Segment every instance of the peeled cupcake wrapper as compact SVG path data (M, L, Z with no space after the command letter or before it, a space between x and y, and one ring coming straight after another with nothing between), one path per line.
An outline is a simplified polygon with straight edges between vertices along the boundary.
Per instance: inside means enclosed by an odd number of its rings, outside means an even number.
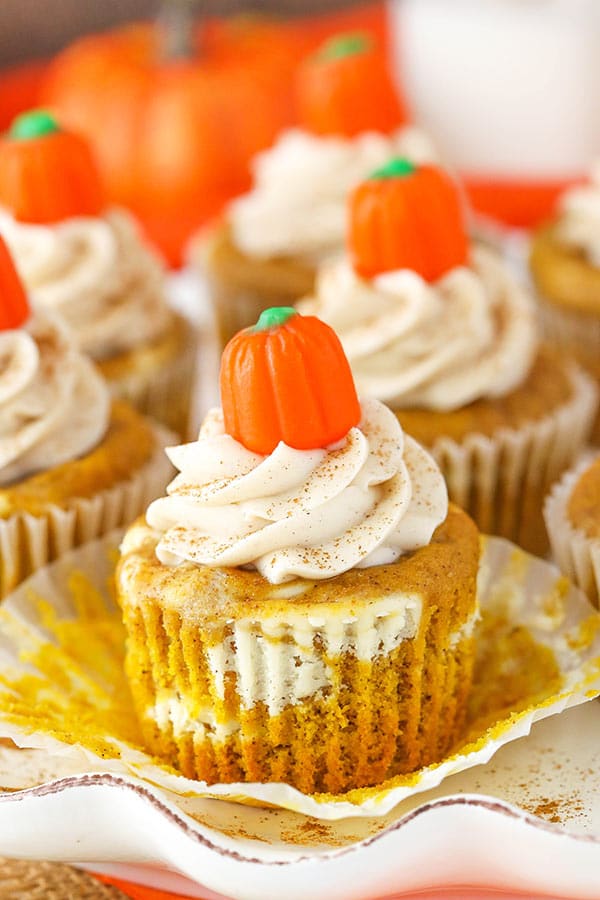
M503 539L483 538L478 590L482 615L474 634L478 654L468 728L462 742L441 762L371 788L337 795L308 795L282 783L205 784L185 777L149 755L138 731L123 671L124 633L109 585L120 534L114 534L73 551L36 574L14 592L0 608L0 734L25 748L40 749L69 765L70 773L108 772L166 794L171 802L181 799L182 807L193 797L213 797L236 802L271 804L329 821L354 816L383 816L406 798L437 786L448 776L488 761L501 746L528 733L533 723L600 694L600 618L584 595L547 563L530 556Z
M139 411L170 428L185 439L188 432L196 363L197 345L193 326L181 319L185 340L171 359L163 363L159 369L155 366L145 371L133 371L117 378L107 377L113 396L127 401Z
M583 531L572 524L568 516L567 507L572 492L580 477L593 461L595 456L588 453L555 484L544 505L544 517L549 537L553 557L562 571L584 591L595 605L599 606L600 594L600 539L588 537Z
M151 501L162 494L172 475L172 468L164 453L164 447L173 441L173 434L157 425L154 429L156 440L156 449L150 460L133 476L89 498L73 498L66 509L52 504L39 516L28 513L19 513L0 519L0 600L29 575L81 544L98 538L119 527L126 525L143 513Z
M539 420L529 422L517 429L502 429L490 437L479 434L469 435L460 443L446 437L439 438L430 449L442 470L448 486L450 498L474 517L482 531L501 535L534 552L543 553L546 547L541 510L548 488L577 457L585 445L592 427L598 401L598 392L592 378L573 362L571 369L573 396L569 401Z

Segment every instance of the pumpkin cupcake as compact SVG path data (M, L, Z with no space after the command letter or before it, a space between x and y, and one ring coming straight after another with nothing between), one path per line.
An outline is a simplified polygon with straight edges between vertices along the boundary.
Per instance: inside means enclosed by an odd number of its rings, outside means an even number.
M586 592L592 602L598 607L600 599L600 457L586 455L553 486L544 506L544 516L553 556L560 568L569 578Z
M430 450L445 474L451 499L469 512L483 531L505 536L533 552L542 553L547 545L541 507L549 486L576 458L590 433L598 395L590 378L567 356L538 345L533 302L491 250L469 244L457 186L440 168L397 159L380 169L352 192L349 205L348 257L322 267L314 295L298 307L325 320L338 332L351 364L359 391L387 402L400 418L404 429Z
M209 412L197 441L166 451L180 472L166 492L126 534L117 573L117 587L127 632L126 670L149 748L188 776L209 782L283 781L307 792L338 792L369 785L442 759L461 735L472 674L479 536L470 518L448 503L443 477L430 455L404 433L396 417L378 400L358 400L346 358L333 331L318 320L281 307L263 312L256 326L235 336L224 351L221 372L222 408Z
M111 403L108 387L92 363L76 347L66 327L46 310L30 309L25 292L4 242L0 239L0 480L0 598L4 596L28 575L66 551L132 521L152 499L162 492L171 472L164 460L164 434L123 401Z
M377 166L398 152L418 160L431 159L434 151L428 138L407 122L407 114L395 88L383 55L364 34L333 38L299 68L297 80L299 128L284 132L272 148L258 156L254 163L254 186L251 192L231 204L224 219L192 244L191 259L197 259L210 282L220 336L224 344L240 328L251 325L264 307L273 304L288 305L312 290L317 267L322 258L343 251L347 192Z
M561 199L556 217L537 231L533 236L530 254L531 271L540 302L541 321L548 341L559 349L576 356L596 380L600 383L600 163L592 170L590 181L567 191ZM593 438L596 443L600 441L600 418L595 423Z
M156 254L144 243L131 216L121 209L108 209L99 174L88 146L80 136L61 129L50 114L35 110L16 119L9 132L0 139L0 232L8 244L27 288L36 304L58 314L67 322L80 349L92 357L107 380L115 397L127 399L139 409L184 435L187 428L195 359L195 338L189 323L170 308L165 297L163 265Z

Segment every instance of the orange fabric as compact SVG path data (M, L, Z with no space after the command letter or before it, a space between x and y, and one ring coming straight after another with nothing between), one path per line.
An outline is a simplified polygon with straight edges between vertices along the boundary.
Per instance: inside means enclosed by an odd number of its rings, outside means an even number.
M37 62L37 61L5 69L0 72L0 132L8 127L16 115L27 109L37 105L42 83L46 73L47 65L45 61Z
M174 894L151 888L145 887L121 880L99 875L94 876L103 883L112 885L116 887L133 900L186 900L181 894Z

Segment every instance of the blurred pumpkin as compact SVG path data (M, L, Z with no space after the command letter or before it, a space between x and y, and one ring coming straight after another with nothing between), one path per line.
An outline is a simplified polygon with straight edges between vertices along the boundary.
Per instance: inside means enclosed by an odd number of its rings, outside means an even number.
M35 61L24 64L7 68L0 72L0 131L6 129L18 113L37 105L42 83L45 76L47 65L46 61Z
M249 159L272 143L279 130L295 122L292 81L296 64L327 35L343 27L371 27L379 40L384 30L383 6L371 4L363 10L292 23L276 23L251 17L205 23L191 31L187 56L165 54L165 33L156 25L137 25L81 39L61 53L48 69L40 102L54 110L62 123L83 133L92 143L112 200L129 207L144 224L148 233L173 265L179 264L186 240L196 228L216 214L226 201L250 186Z

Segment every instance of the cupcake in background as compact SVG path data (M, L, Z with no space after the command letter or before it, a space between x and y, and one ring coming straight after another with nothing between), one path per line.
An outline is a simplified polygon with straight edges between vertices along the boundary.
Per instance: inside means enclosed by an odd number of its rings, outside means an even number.
M3 361L0 373L0 598L34 571L74 547L132 521L164 487L171 473L163 454L165 434L123 401L112 402L106 382L91 361L78 350L67 327L52 312L31 306L4 241L0 237L0 355Z
M89 147L82 137L61 129L53 117L42 110L20 115L0 141L0 233L8 244L29 293L38 306L60 315L68 324L80 350L96 361L114 396L126 399L139 409L184 435L187 430L195 361L195 335L189 323L170 308L166 300L163 265L156 253L144 242L131 215L123 210L107 208L103 186Z
M376 172L352 193L349 203L348 256L322 266L314 295L298 305L302 312L319 316L337 331L349 359L359 391L384 401L396 412L405 430L431 451L446 477L450 498L471 514L482 531L505 536L532 552L543 553L548 545L542 518L542 504L549 486L577 457L589 436L597 404L597 391L590 377L567 355L539 345L533 301L493 251L469 243L458 188L448 174L433 165L419 165L397 158Z
M530 268L539 297L541 320L547 340L558 348L577 357L596 380L600 382L600 162L591 171L589 182L570 189L562 196L555 219L540 228L533 236L530 251ZM593 438L597 444L600 440L600 418L595 423Z
M306 792L339 792L370 785L443 759L461 736L473 670L479 535L470 518L449 503L443 478L432 457L403 431L396 417L377 400L358 400L348 364L334 332L321 321L281 308L264 311L256 325L236 335L224 350L221 371L222 408L209 412L197 441L167 450L179 473L166 492L125 535L116 584L127 633L126 672L149 749L188 776L212 783L241 781L286 782Z
M600 603L600 457L587 454L555 484L545 502L544 515L553 557L563 573L587 593L588 597L598 607Z
M407 113L393 83L382 52L375 47L368 35L354 34L335 37L302 64L297 75L299 128L285 131L271 149L258 155L254 163L254 188L230 205L224 219L198 238L191 248L192 261L197 261L209 278L219 331L223 344L237 331L252 324L267 305L288 305L312 290L319 261L344 249L345 207L348 191L388 158L399 153L419 161L431 159L435 154L429 138L407 122Z

